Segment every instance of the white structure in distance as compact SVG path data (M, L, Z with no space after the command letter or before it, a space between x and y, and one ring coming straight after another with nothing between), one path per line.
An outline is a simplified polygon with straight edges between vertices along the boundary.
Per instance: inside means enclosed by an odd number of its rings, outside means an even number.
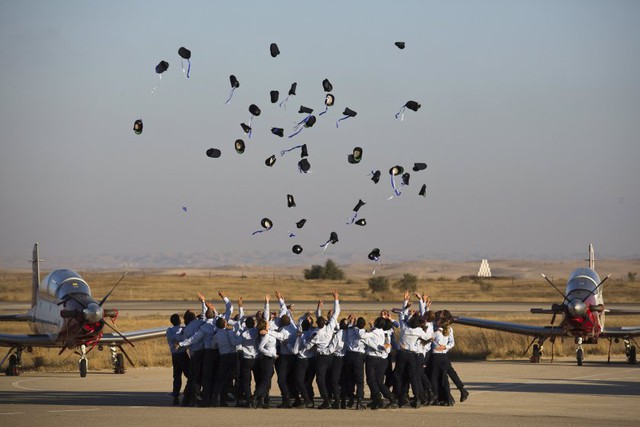
M478 273L477 274L478 277L483 277L487 278L492 277L491 272L488 261L487 259L483 259L481 262Z

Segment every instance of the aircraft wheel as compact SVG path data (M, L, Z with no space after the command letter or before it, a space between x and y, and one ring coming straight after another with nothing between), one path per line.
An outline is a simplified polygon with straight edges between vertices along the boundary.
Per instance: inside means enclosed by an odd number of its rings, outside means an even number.
M539 346L540 345L536 344L534 345L533 346L533 350L531 360L532 363L540 363L540 353Z
M577 360L578 367L583 365L583 351L582 349L578 349L576 354Z
M634 346L630 346L629 351L629 355L628 360L630 364L636 364L637 359L636 358L636 347Z
M81 359L79 362L79 366L80 376L84 378L87 374L87 359Z
M116 361L114 369L114 373L119 374L124 374L125 372L124 357L122 353L118 353L116 356Z
M19 376L20 372L18 364L18 359L16 355L12 354L9 359L8 367L7 367L5 372L6 376Z

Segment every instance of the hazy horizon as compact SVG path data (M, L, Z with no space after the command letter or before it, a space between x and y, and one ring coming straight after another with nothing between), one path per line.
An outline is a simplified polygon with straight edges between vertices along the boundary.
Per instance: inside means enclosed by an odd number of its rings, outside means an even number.
M638 2L562 1L379 1L321 2L148 2L0 1L0 92L0 267L28 261L34 241L40 243L42 258L68 263L187 262L206 259L245 264L311 265L328 259L367 264L370 250L380 248L382 263L421 259L527 258L548 259L581 259L592 242L600 259L640 258L640 31ZM411 173L410 183L394 198L388 170L397 163ZM294 124L305 117L297 112L301 104L313 108L318 122L290 139ZM307 143L312 173L302 174L297 171L298 148L280 157L280 151ZM299 87L284 109L270 102L269 91L278 90L282 101L294 80ZM336 102L324 116L322 79L330 79ZM183 74L178 49L183 45L192 51L190 79ZM240 123L249 123L248 105L257 104L263 112L252 120L252 137L243 134ZM417 112L407 110L402 121L393 117L409 99L422 103ZM347 224L359 199L367 202L358 214L368 225ZM348 164L347 157L357 145L365 150L360 164ZM153 68L161 59L171 64L160 81ZM265 216L274 222L270 231L253 235ZM232 73L241 84L227 105ZM246 152L239 156L232 147L238 137L246 142ZM359 113L335 126L346 106ZM321 251L332 230L338 233L339 242ZM144 132L137 136L132 130L135 119L143 119ZM369 180L372 169L383 172L378 185ZM272 59L268 47L276 42L282 54ZM208 147L222 150L221 158L204 155ZM271 134L270 127L285 128L284 139ZM414 162L427 162L427 170L412 172ZM294 195L297 207L287 207L286 194ZM272 154L278 158L271 169L263 163ZM291 252L294 243L305 248L299 256ZM300 230L294 224L303 217L308 223ZM426 198L417 194L423 183L427 186ZM405 50L393 45L404 40Z

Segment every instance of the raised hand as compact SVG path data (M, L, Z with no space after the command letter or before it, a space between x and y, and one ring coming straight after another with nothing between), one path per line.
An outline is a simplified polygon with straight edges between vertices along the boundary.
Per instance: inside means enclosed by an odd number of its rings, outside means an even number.
M269 303L270 301L270 296L269 294L265 294L265 303Z
M241 307L243 306L243 299L244 298L240 297L238 299L238 306Z
M404 301L409 301L409 292L410 291L406 290L404 292L403 298L404 296Z
M339 294L337 289L333 291L332 294L334 298L334 300L338 300L339 298Z
M222 300L223 299L225 298L225 295L223 291L221 290L219 290L218 294Z
M277 290L276 289L274 294L277 299L281 299L283 298L281 293Z
M199 292L197 292L198 298L200 302L205 302L206 299L204 295L203 295Z

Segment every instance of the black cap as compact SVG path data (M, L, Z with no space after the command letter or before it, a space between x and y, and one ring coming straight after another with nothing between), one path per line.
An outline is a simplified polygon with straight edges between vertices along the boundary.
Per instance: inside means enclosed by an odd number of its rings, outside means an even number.
M155 70L156 73L161 74L167 70L169 66L168 62L164 61L161 61L156 65Z
M178 51L179 56L183 58L184 59L190 59L191 55L191 51L188 49L184 47L180 47Z
M219 158L221 155L221 151L218 149L214 148L210 148L206 151L206 155L211 158Z
M289 208L297 206L296 205L293 195L289 194L287 194L287 205Z
M426 184L423 184L418 194L421 196L426 197Z
M260 109L257 105L253 104L251 104L248 109L249 109L249 112L254 116L258 116L261 114L261 110Z
M295 254L299 254L303 252L303 248L299 245L298 246L297 244L292 247L292 252Z
M312 127L315 123L316 121L316 117L313 115L312 115L308 117L308 118L304 123L304 127L308 128Z
M279 49L276 43L271 43L270 48L270 53L273 58L277 57L280 53Z
M298 113L311 114L313 113L313 109L309 108L310 107L306 107L302 105L301 105L299 110Z
M354 111L347 107L342 114L349 117L355 117L357 114L358 113Z
M230 83L232 88L237 88L240 86L239 82L235 76L236 75L230 75L229 80L230 78Z
M404 49L405 47L405 42L401 41L399 41L394 43L396 47L398 47L400 49Z
M405 104L406 108L407 108L413 111L417 111L421 106L421 104L415 101L410 100Z
M306 173L310 170L310 164L308 160L309 159L303 158L298 163L298 167L301 172Z
M263 218L261 221L261 226L266 229L268 230L272 228L273 224L271 220L268 218Z
M362 226L366 226L366 219L364 218L362 218L356 221L355 222L356 225Z
M402 174L404 172L404 168L401 166L398 165L391 167L389 171L390 174L395 176L398 175Z
M302 219L296 223L296 227L299 229L301 229L303 227L307 220L306 219Z
M271 90L273 91L270 91L270 97L271 103L275 103L278 101L279 97L279 91L275 90Z
M368 258L373 261L377 261L380 256L381 256L379 248L375 248L368 254Z
M376 184L379 182L381 174L380 170L376 170L373 174L371 180Z
M234 147L237 153L240 154L244 153L245 149L245 144L243 140L241 139L237 139L234 144Z
M325 97L325 105L328 107L333 106L335 101L335 97L331 94L327 94Z
M414 163L414 165L412 169L415 173L416 172L423 170L427 168L427 164L425 163Z
M245 134L249 134L247 133L251 132L251 127L248 125L244 123L241 123L240 125L242 128Z
M324 79L322 82L322 85L325 92L330 92L333 90L333 86L332 85L328 79Z
M352 154L348 155L348 162L351 164L356 164L360 162L362 158L363 151L361 147L355 147Z
M276 156L274 155L271 156L265 160L265 164L270 167L272 167L274 163L275 165L276 160Z
M272 126L271 131L274 135L280 136L278 137L283 137L284 133L284 129L282 128L273 127Z
M404 185L409 185L410 177L410 173L407 172L402 175L402 181Z
M330 236L329 241L333 244L337 243L339 240L338 241L338 236L336 232L334 231L333 230L330 234Z
M137 119L134 123L133 129L135 134L139 135L142 133L143 129L143 123L141 119Z
M365 202L360 199L356 205L353 210L354 212L358 212L360 208L366 204Z
M306 157L308 156L307 145L305 144L303 144L301 148L301 158Z
M293 82L295 83L292 83L288 93L288 95L296 95L297 83L298 82Z

